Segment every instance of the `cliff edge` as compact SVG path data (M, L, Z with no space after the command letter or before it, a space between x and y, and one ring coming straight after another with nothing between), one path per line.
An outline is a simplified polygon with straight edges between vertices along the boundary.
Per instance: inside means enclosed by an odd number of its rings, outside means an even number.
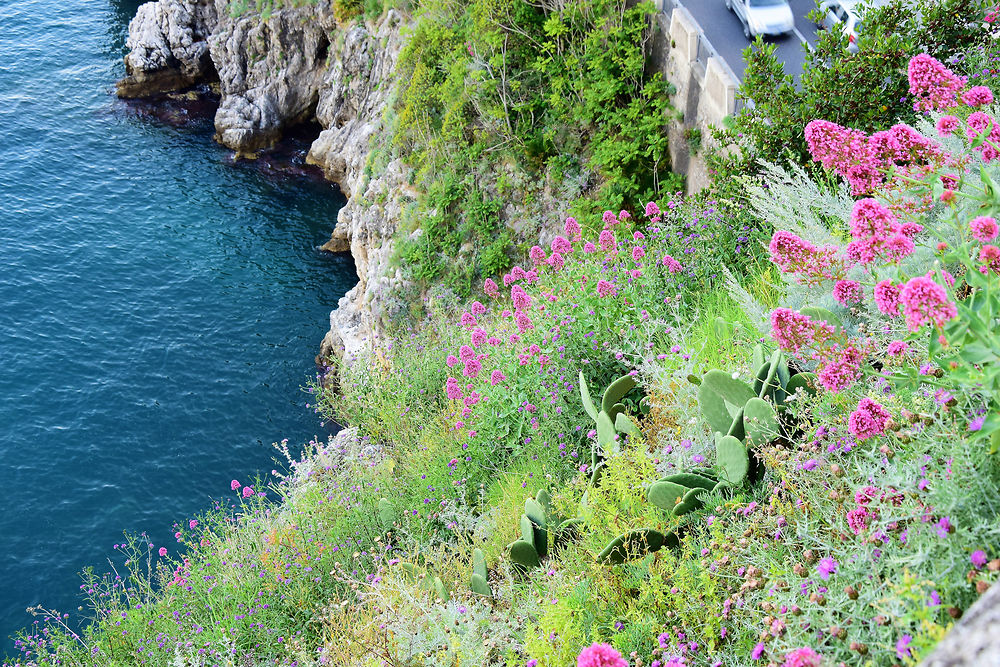
M409 19L392 9L374 23L339 24L330 0L263 13L234 11L231 0L158 0L141 5L129 26L125 76L116 86L121 98L145 97L217 80L221 97L215 120L215 138L240 156L249 157L279 141L288 127L314 119L322 128L307 157L343 190L349 201L340 212L330 241L322 247L333 252L351 251L359 281L331 314L331 330L326 334L317 361L323 363L331 354L356 356L363 353L378 334L382 299L402 277L387 270L401 207L414 195L407 181L408 171L401 161L393 161L383 173L364 175L372 143L382 126L383 113L391 95L393 71L404 42L401 31Z

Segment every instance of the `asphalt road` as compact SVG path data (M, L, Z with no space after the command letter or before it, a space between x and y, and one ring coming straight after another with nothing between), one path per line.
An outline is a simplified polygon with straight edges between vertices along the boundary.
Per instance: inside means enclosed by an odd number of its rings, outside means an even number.
M745 66L742 53L750 42L744 37L742 23L733 11L726 9L725 0L681 0L700 25L706 36L720 56L727 62L733 71L741 80ZM795 16L795 30L790 34L778 37L765 37L766 40L777 44L777 55L783 64L785 72L792 75L798 80L801 73L807 47L803 42L816 43L816 26L806 19L806 15L817 6L814 0L788 0Z

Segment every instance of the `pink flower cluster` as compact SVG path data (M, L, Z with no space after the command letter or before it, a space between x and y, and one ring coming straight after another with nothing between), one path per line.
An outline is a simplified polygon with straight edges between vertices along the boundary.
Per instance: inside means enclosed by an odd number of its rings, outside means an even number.
M955 74L936 59L926 54L919 54L910 60L908 67L909 93L915 97L914 111L943 111L958 106L959 102L958 97L967 82L967 78Z
M891 417L883 406L869 398L865 397L860 400L856 409L851 414L848 421L849 432L858 440L862 441L875 436L883 434Z
M926 164L949 164L953 161L936 144L905 124L897 124L887 130L874 133L870 137L861 131L844 127L826 120L812 120L805 127L804 136L813 159L847 179L855 196L865 195L885 182L885 175L891 168L902 173L907 172L907 166L919 169Z
M577 661L577 667L628 667L628 663L621 655L618 651L608 644L604 643L595 643L590 646L583 649L578 656Z
M802 647L791 651L785 655L784 661L781 667L822 667L822 658L815 650L809 647Z
M814 321L808 316L787 308L779 308L771 313L771 332L774 339L782 348L797 353L806 348L820 347L835 334L835 328L825 322Z
M931 323L940 328L958 315L956 305L949 299L946 289L931 278L930 273L926 276L919 276L911 279L903 286L900 296L908 329L914 332L918 330L926 323Z
M993 117L983 111L975 111L967 118L966 136L970 141L974 141L984 136L982 143L974 149L979 151L984 162L988 163L1000 158L1000 128Z
M819 363L817 379L822 386L831 392L838 392L848 387L858 379L864 355L853 341L839 340L837 330L831 325L825 322L813 320L808 316L787 308L779 308L771 313L771 334L780 347L801 356L805 356Z
M814 285L826 280L836 280L846 272L846 267L838 257L834 246L817 247L811 243L787 231L776 231L772 237L769 247L771 261L784 272L798 274L800 283Z
M914 244L910 237L922 231L922 227L914 223L901 224L890 210L874 199L867 198L855 201L850 218L850 229L853 240L847 246L847 256L851 261L870 264L878 260L899 261L914 252Z

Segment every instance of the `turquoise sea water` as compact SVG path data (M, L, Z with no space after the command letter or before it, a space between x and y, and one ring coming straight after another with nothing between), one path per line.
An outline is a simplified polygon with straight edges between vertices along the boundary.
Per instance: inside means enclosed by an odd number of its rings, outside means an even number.
M172 527L229 493L229 482L273 469L271 443L287 437L294 445L329 432L306 407L308 396L299 389L314 373L313 359L335 302L356 281L350 257L320 253L315 247L327 239L344 198L328 182L285 172L274 164L301 162L301 152L233 165L228 152L211 141L211 109L178 106L168 113L122 104L113 95L113 81L120 76L126 26L138 4L132 0L20 0L0 3L0 405L0 653L13 653L7 636L33 621L24 608L40 603L76 614L79 572L88 565L103 572L122 531L147 532L152 543L172 548Z

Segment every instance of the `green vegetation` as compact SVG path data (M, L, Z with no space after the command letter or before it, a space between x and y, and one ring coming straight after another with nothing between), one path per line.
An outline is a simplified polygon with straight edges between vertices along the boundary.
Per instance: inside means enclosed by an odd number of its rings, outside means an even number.
M909 81L920 100L933 100L929 117L890 136L908 145L887 153L876 150L884 139L810 118L810 157L829 166L819 177L794 166L760 165L767 187L743 177L741 202L669 198L565 223L548 250L531 249L532 263L479 283L483 268L465 269L462 280L482 289L486 303L426 300L426 326L399 333L370 356L340 369L339 392L310 388L323 415L351 427L329 442L310 442L300 458L279 445L289 471L266 489L232 482L232 498L177 527L177 553L134 540L124 546L128 570L85 579L90 619L78 636L63 615L41 610L42 622L20 638L17 665L507 665L745 665L917 664L976 599L1000 578L1000 418L1000 347L994 334L999 318L1000 138L992 96L924 56ZM407 147L422 171L437 219L422 228L446 254L457 252L448 218L483 226L502 209L484 189L473 189L414 139ZM443 142L448 132L486 132L478 114L450 127L446 119L473 104L438 90L434 116L414 114L407 122ZM433 32L417 41L420 53L452 52L472 34L441 6L434 16L460 36ZM417 71L422 59L409 52L410 78L465 91L447 70ZM965 61L979 67L991 57L970 49ZM777 231L763 238L757 219L766 219ZM451 275L443 264L427 281ZM541 151L550 170L558 153ZM866 191L852 196L861 173Z
M400 58L398 95L391 119L392 150L402 155L415 172L414 184L421 195L402 226L398 258L402 267L422 288L441 281L462 297L471 294L475 282L500 273L519 257L517 244L534 241L542 225L571 204L580 213L622 208L681 188L680 178L670 172L665 131L669 91L659 75L647 75L644 45L650 35L651 2L629 6L622 0L574 0L551 7L512 0L479 0L459 4L437 0L425 0L415 11L416 25ZM511 204L517 212L517 235L511 231ZM418 228L422 235L409 237Z

